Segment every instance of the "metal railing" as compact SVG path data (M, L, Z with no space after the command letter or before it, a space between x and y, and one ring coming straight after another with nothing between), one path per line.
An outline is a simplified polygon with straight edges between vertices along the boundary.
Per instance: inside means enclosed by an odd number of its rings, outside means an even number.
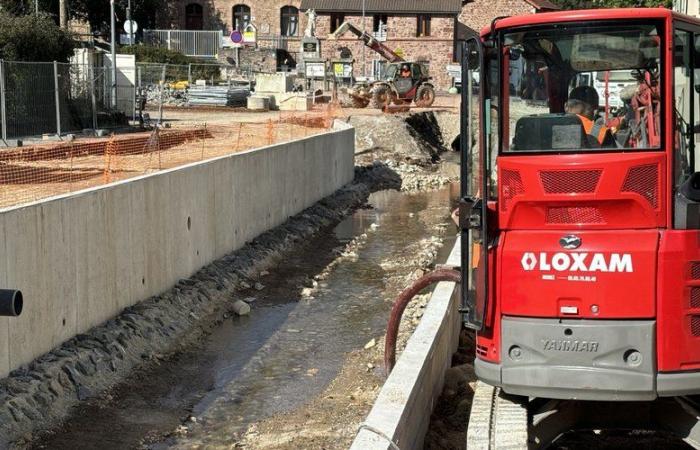
M223 31L217 31L174 30L144 30L144 40L147 44L162 47L180 52L188 56L207 58L216 58L222 47Z
M298 51L298 48L290 48L290 40L294 40L299 41L299 37L291 37L279 35L257 35L257 43L258 47L263 48L278 49L290 51Z

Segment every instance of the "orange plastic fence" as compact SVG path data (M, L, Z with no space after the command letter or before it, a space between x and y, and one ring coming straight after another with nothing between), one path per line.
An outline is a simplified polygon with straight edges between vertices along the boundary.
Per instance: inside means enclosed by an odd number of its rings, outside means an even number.
M225 125L194 125L181 128L161 129L133 134L113 135L107 138L89 139L0 150L0 208L18 205L55 195L67 193L112 182L262 146L288 141L323 132L332 126L333 118L339 115L339 109L325 106L321 111L280 113L266 121L233 123Z

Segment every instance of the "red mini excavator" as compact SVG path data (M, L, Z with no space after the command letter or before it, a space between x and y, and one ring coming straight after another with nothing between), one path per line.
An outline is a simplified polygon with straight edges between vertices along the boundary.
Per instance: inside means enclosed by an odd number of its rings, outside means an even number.
M477 331L475 371L479 380L469 422L467 445L468 449L545 448L569 430L623 429L667 431L700 449L700 404L695 396L700 393L700 172L696 158L700 145L700 21L665 9L614 9L558 12L498 19L478 37L463 44L463 79L469 80L474 70L480 71L479 104L465 88L463 95L462 140L462 185L460 211L462 235L462 309L465 326ZM626 71L635 82L622 97L623 105L610 111L591 84L595 74Z

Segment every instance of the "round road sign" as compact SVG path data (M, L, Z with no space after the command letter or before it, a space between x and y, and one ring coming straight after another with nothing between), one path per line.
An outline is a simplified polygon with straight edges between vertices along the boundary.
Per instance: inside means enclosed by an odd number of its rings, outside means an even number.
M138 24L133 20L128 20L124 22L124 31L128 34L133 34L137 32L138 28Z
M243 36L241 32L237 30L235 30L230 34L230 38L233 43L238 44L242 43L243 39Z

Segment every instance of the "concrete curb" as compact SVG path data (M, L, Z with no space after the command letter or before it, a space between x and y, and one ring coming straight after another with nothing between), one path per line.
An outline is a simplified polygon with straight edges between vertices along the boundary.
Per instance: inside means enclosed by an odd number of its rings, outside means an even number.
M450 367L452 355L457 350L461 321L458 311L459 297L455 283L442 282L437 285L425 310L424 315L397 362L394 369L382 388L372 409L360 428L350 450L402 450L423 448L423 442L433 408L443 388L445 371ZM447 261L448 265L460 266L460 242L458 238Z

